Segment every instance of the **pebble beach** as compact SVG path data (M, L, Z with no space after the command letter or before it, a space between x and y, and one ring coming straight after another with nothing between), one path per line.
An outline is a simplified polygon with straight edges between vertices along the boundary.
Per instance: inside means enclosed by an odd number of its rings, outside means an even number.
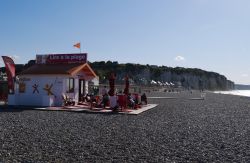
M216 94L207 92L204 100L191 100L192 97L201 97L199 92L168 93L164 92L153 92L148 94L148 97L175 97L173 98L149 98L149 103L158 104L158 106L138 115L125 115L113 113L106 114L51 111L42 111L22 109L10 109L2 107L0 111L0 162L250 162L250 98L240 96Z

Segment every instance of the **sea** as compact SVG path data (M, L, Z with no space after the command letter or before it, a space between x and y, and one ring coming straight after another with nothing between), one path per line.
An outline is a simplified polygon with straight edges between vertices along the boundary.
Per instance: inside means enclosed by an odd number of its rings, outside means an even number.
M250 97L250 90L232 90L230 91L215 91L215 93L228 94L237 95L241 96L245 96Z

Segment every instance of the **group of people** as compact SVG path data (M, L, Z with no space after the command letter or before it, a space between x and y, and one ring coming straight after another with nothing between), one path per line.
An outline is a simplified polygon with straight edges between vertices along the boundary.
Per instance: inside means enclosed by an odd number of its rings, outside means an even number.
M125 94L120 95L123 97L126 97L121 100L118 98L119 94L118 94L115 96L109 96L108 91L105 85L101 92L102 96L101 104L103 108L104 108L109 105L113 110L117 110L118 108L123 107L124 103L125 103L126 107L133 108L133 109L137 107L136 106L144 104L147 104L147 97L145 93L142 94L140 99L138 94L133 95L129 93L130 94L125 95Z
M122 94L122 92L119 93L114 96L110 96L108 90L106 86L104 86L104 87L101 91L101 96L98 96L98 98L92 94L86 94L83 98L82 96L82 101L85 102L90 103L92 108L93 107L105 108L109 105L112 110L117 110L120 108L130 108L134 109L139 107L144 104L145 105L148 103L146 94L144 93L140 96L137 94L132 94L130 93L126 94Z

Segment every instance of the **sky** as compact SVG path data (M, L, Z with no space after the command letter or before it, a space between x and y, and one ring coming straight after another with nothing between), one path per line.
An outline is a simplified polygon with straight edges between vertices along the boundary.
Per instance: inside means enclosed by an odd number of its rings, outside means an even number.
M26 63L30 60L35 58L36 54L67 53L78 53L79 49L73 47L74 43L81 42L82 52L88 52L88 61L117 61L120 63L134 63L174 67L198 68L219 73L238 84L250 84L250 9L250 0L0 0L0 55L12 56L16 63ZM2 60L0 60L0 67L4 66Z

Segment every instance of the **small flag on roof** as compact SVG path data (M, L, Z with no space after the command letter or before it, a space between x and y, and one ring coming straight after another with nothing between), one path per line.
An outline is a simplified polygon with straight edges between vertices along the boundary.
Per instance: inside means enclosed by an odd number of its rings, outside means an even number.
M80 49L81 47L80 42L77 43L73 45L73 46Z

